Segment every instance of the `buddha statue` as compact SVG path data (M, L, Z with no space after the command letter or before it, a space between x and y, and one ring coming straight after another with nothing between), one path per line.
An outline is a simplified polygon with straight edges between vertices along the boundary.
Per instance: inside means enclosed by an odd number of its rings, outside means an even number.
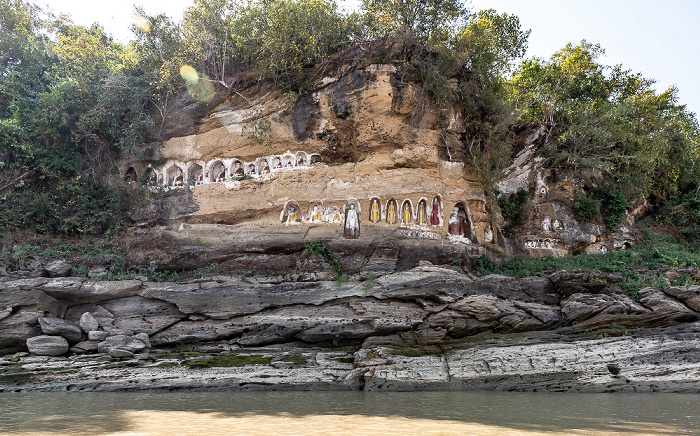
M376 223L380 221L380 216L379 203L377 199L373 199L371 204L370 213L370 221Z
M425 202L424 200L421 200L418 205L417 210L416 220L417 224L421 225L425 225L427 224L426 220L425 211L426 207Z
M345 222L344 229L344 237L348 239L358 239L360 235L360 229L359 216L354 204L350 204L349 208L346 212Z
M391 224L395 224L397 220L396 217L396 205L394 201L395 200L390 200L387 206L387 215L386 219L387 223Z
M411 215L410 206L408 202L403 203L402 216L402 223L407 224L411 222Z
M440 205L439 200L437 197L433 199L432 206L432 210L431 217L430 221L433 226L439 226L440 224Z

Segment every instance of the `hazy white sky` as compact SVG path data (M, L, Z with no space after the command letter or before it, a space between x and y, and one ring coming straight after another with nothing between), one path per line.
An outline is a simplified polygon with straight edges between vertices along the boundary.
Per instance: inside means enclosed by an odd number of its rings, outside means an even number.
M606 48L606 55L600 62L611 65L621 63L626 67L656 80L659 91L675 84L680 88L680 101L696 112L700 111L700 49L700 0L471 0L471 10L494 8L498 11L519 15L523 29L532 29L527 56L548 57L569 42L578 43L582 38ZM150 13L164 12L177 20L181 18L183 11L191 4L192 0L113 0L109 1L83 0L38 0L37 3L45 5L54 11L69 14L78 24L87 25L98 22L119 41L126 42L132 37L129 29L134 4L142 5ZM339 0L339 4L347 8L357 7L359 0Z

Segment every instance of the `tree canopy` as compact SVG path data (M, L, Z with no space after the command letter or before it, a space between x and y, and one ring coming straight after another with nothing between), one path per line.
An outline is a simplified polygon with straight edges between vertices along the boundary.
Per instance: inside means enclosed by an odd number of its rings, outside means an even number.
M98 25L83 27L25 0L0 0L0 233L23 226L41 232L71 234L102 233L124 224L134 196L113 172L115 161L128 155L138 156L145 142L160 139L157 126L168 116L169 98L188 92L191 97L208 102L215 94L233 93L234 78L242 75L270 81L292 95L305 93L315 85L307 72L355 44L376 40L399 41L411 48L393 61L401 68L402 77L421 83L439 117L440 129L446 144L461 144L459 149L445 145L445 159L464 161L479 174L488 190L510 159L516 126L531 122L547 129L544 151L551 167L600 176L631 195L655 195L662 199L698 187L698 124L695 116L679 103L675 87L657 94L653 81L620 66L605 66L598 61L604 49L585 41L575 45L569 44L548 59L524 59L530 30L522 30L518 17L490 10L471 12L461 0L363 0L360 11L349 14L341 12L334 0L196 0L179 21L135 7L134 40L126 45L117 43ZM455 129L442 114L449 104L461 109L463 124Z

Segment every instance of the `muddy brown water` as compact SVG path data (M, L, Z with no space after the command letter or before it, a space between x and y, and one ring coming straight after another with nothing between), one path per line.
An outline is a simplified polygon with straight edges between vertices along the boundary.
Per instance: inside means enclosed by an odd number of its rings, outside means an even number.
M700 434L700 396L687 394L602 394L556 393L456 392L415 392L383 393L361 392L169 392L165 393L70 393L0 394L0 434L7 435L329 435L481 435L667 435Z

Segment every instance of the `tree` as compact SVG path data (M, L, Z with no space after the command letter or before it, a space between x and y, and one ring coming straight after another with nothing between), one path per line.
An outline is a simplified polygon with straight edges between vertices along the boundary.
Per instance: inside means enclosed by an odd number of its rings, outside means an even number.
M469 13L461 0L362 0L362 9L367 25L368 37L372 39L403 34L411 37L424 44L438 45L442 44L450 38L460 23L468 18Z
M698 127L696 117L677 103L677 91L674 87L657 95L652 87L654 82L619 66L611 68L598 63L597 58L605 52L600 46L583 41L578 45L568 45L553 55L550 60L532 59L522 63L511 80L509 98L517 109L520 122L535 122L547 127L544 152L553 166L574 171L580 179L586 181L585 173L590 175L592 184L601 178L612 181L624 189L628 195L656 193L661 197L666 197L675 190L682 175L696 170L691 168L698 142Z

